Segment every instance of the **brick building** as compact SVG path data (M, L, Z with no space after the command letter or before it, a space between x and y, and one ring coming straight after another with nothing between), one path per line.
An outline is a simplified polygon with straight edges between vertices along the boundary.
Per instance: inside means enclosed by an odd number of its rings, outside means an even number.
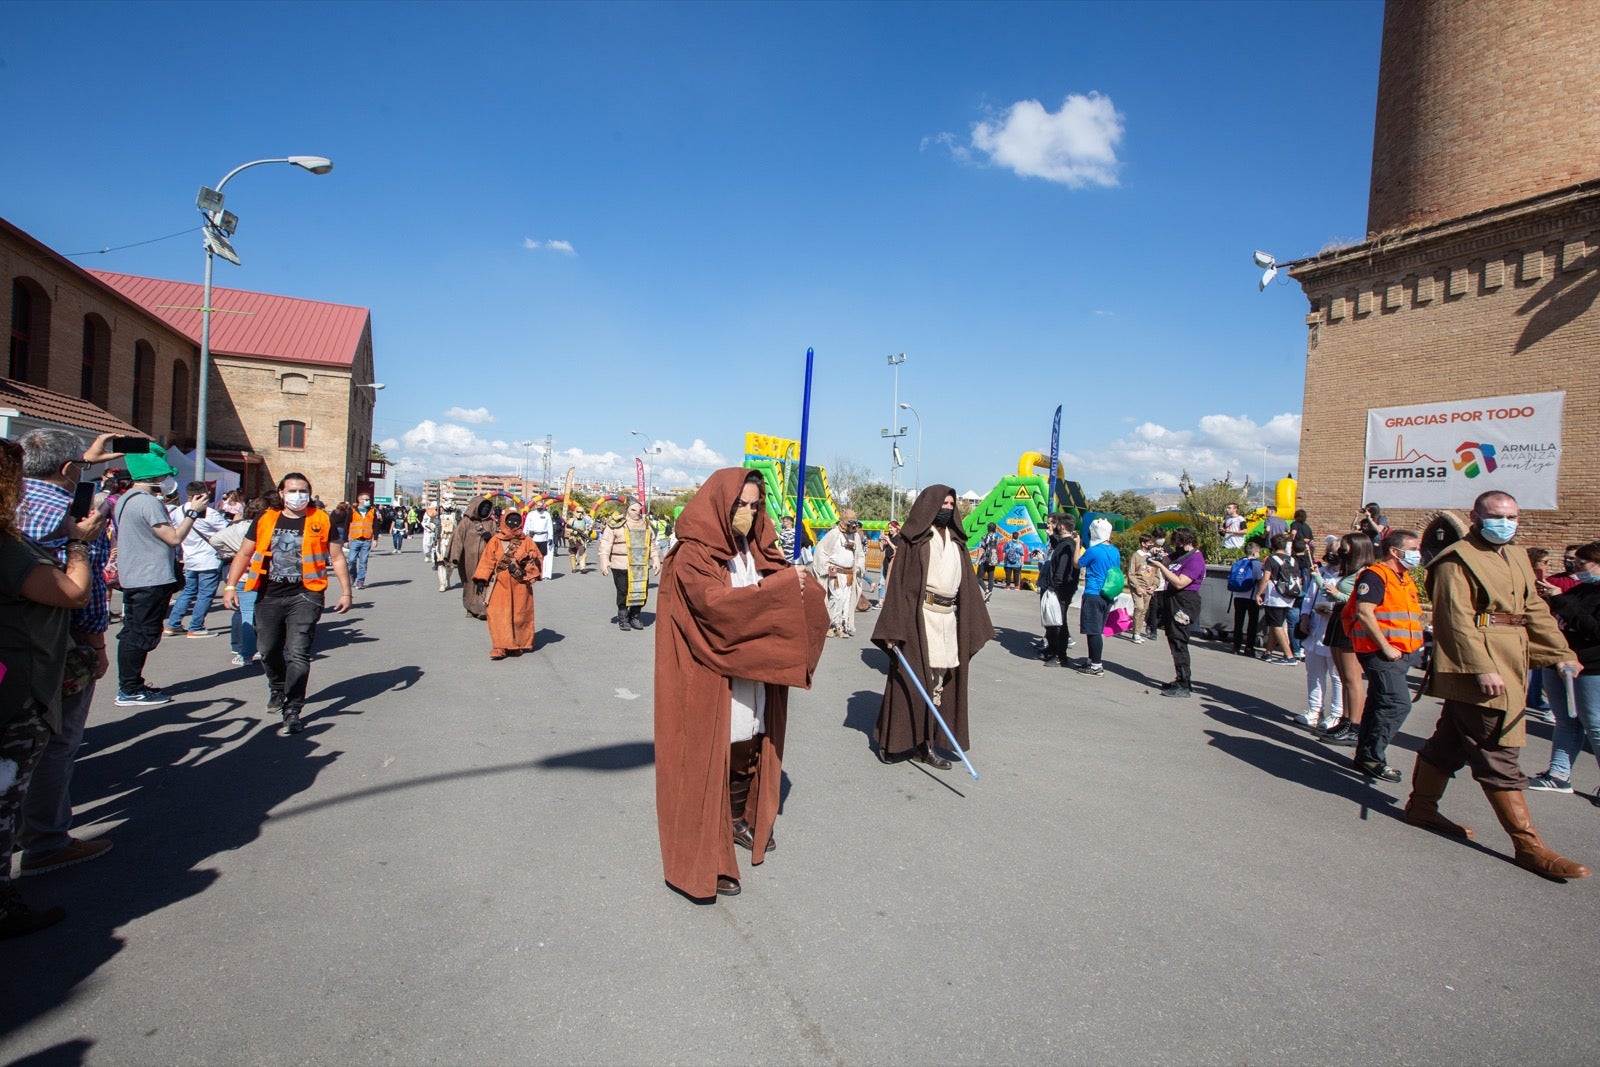
M1504 5L1461 0L1389 0L1385 13L1367 233L1362 244L1327 252L1289 266L1310 303L1299 498L1321 528L1342 528L1363 502L1367 411L1411 404L1566 391L1556 509L1524 511L1524 544L1556 545L1600 538L1600 483L1591 464L1600 444L1600 155L1600 18L1574 16L1584 7L1559 0L1526 0ZM1393 524L1422 527L1433 510L1386 507Z
M215 287L207 428L209 461L239 474L246 494L255 494L293 469L307 474L324 500L350 499L368 479L375 391L370 312L363 308ZM83 269L0 218L0 320L11 323L5 378L91 403L160 443L192 452L195 442L202 285Z

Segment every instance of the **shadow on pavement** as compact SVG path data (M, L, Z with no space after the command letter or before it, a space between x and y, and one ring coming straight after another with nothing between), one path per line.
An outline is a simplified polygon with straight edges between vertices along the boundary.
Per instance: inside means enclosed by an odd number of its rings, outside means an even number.
M996 642L1013 656L1026 659L1036 659L1038 650L1033 643L1040 635L1033 632L1002 627L996 627Z
M561 632L545 628L536 630L534 641L534 650L539 650L549 645L562 642L566 638Z
M361 703L374 700L384 694L409 689L420 681L424 673L420 667L408 666L379 671L351 678L328 687L315 690L308 698L308 704L319 704L325 701L334 701L330 706L319 708L305 716L305 720L309 723L321 718L335 715L362 714L364 709L357 707ZM263 691L262 700L264 706L267 694Z
M12 1061L10 1067L75 1067L87 1061L89 1051L95 1042L81 1038L59 1043L35 1053Z
M170 704L115 723L89 727L74 773L73 794L80 807L77 823L127 818L111 835L117 846L91 867L28 881L24 891L35 906L63 905L69 917L56 927L10 944L8 969L27 980L15 983L5 998L4 1033L67 1003L124 944L117 932L143 917L205 891L220 875L205 862L217 854L242 848L256 840L269 811L308 788L338 753L318 752L305 734L287 737L234 714L238 701L195 704ZM30 1063L79 1063L89 1041L85 1039L40 1052Z
M313 646L313 657L319 657L334 649L351 645L376 642L377 638L365 634L356 624L356 620L341 616L325 614L317 625Z
M604 746L553 755L534 762L532 766L547 769L573 769L595 771L631 770L639 767L654 765L654 741L637 741Z

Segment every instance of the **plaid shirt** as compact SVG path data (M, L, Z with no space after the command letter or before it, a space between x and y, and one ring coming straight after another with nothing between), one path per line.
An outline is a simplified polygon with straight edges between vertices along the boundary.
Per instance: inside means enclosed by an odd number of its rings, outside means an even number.
M66 563L66 538L59 535L60 526L72 503L73 494L53 483L31 478L23 478L24 495L17 514L20 529L24 536L55 552L59 562ZM109 540L104 532L88 545L91 580L91 593L88 605L73 612L71 627L75 634L105 633L109 625L109 592L104 575L111 549Z

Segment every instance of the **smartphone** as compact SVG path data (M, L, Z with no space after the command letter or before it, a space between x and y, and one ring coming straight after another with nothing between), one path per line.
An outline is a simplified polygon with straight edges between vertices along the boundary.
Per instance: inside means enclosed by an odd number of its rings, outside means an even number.
M79 482L76 487L71 505L68 513L75 519L82 520L87 518L92 510L97 487L96 483L90 482Z
M109 447L112 452L124 454L144 454L148 452L151 441L147 438L130 436L118 436L111 439Z

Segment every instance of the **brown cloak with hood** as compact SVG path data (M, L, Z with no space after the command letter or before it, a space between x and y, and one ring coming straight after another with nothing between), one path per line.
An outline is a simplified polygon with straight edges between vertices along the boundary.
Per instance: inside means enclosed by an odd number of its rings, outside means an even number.
M920 492L901 528L892 575L871 640L890 655L890 670L874 735L881 755L890 756L904 754L924 743L948 746L947 740L889 647L898 642L907 660L917 670L925 688L931 693L935 685L929 670L922 609L934 519L946 495L955 495L949 486L933 485ZM963 749L969 748L968 721L968 676L971 657L995 635L973 568L964 564L956 603L958 665L943 690L939 710ZM958 519L955 535L966 555L965 542Z
M499 529L492 515L492 503L487 496L481 496L471 502L455 528L447 555L447 562L456 569L461 582L463 604L467 613L479 619L487 619L487 604L485 592L477 589L473 577L485 547Z
M508 512L502 517L500 532L488 542L473 573L474 581L488 583L486 598L488 628L491 642L491 655L500 658L507 652L533 650L535 633L532 583L540 580L543 556L535 541L523 534L520 519L514 530L509 520L516 512ZM511 574L513 566L524 576L520 579Z
M740 467L715 471L686 505L676 525L677 543L666 557L659 580L654 689L655 763L658 825L665 881L691 898L713 898L719 876L740 878L733 845L729 791L732 678L765 682L765 725L760 756L746 817L754 832L753 864L762 863L779 805L788 686L809 687L826 640L828 621L824 590L812 580L802 590L798 571L781 557L765 508L757 510L750 536L750 553L763 580L757 586L734 589L727 563L738 553L730 515L749 472Z

